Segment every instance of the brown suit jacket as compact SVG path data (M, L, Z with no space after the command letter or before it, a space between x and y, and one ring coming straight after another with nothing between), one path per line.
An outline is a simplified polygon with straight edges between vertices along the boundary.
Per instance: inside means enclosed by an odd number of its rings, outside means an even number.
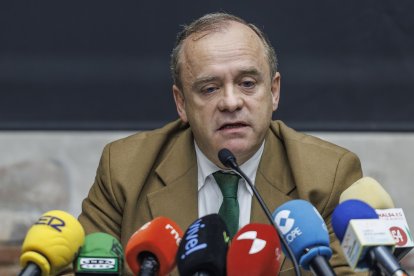
M83 201L82 212L79 218L87 233L99 231L108 233L120 239L123 246L137 229L147 222L158 216L165 216L176 222L185 231L198 216L197 193L197 166L192 133L189 126L178 120L160 129L136 134L109 144L104 149L97 172L96 178L87 198ZM330 227L330 216L338 202L341 192L362 176L360 162L356 155L345 149L311 136L296 132L279 121L273 121L265 138L265 148L258 168L255 185L271 212L286 201L298 198L307 200L316 207ZM346 261L340 252L339 244L330 228L331 246L335 254L330 261L338 275L352 274L346 265ZM252 202L251 222L268 223L264 213L254 198ZM285 258L280 275L293 275L290 261Z

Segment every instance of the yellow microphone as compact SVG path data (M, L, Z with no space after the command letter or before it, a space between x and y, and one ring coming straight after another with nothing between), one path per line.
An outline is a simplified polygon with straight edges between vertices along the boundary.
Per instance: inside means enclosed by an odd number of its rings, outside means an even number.
M71 264L84 242L85 233L83 228L76 218L66 212L58 210L53 210L45 213L37 220L29 230L22 245L22 253L20 257L20 264L23 269L20 275L40 275L44 276L51 275L55 275L67 266Z
M350 199L357 199L369 204L372 208L377 209L388 209L395 208L394 203L390 196L380 184L374 179L370 177L363 177L354 183L340 195L339 203L343 202Z

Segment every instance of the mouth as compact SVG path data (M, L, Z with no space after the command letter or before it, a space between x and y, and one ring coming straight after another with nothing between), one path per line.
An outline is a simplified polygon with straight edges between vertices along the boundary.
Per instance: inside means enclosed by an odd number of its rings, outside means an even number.
M218 128L218 130L233 129L246 127L249 126L245 123L243 122L237 122L233 123L226 123L222 125Z

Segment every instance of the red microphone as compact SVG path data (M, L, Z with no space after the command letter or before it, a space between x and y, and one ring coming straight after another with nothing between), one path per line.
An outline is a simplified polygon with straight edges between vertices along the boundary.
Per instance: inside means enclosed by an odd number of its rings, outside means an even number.
M183 232L177 224L171 220L165 217L158 217L144 225L132 235L127 244L125 251L126 260L134 275L166 275L175 267L175 259L180 241L183 234Z
M233 239L228 252L227 261L227 276L254 275L263 276L278 275L280 270L280 263L282 256L282 251L278 234L272 225L253 223L245 226L239 230Z

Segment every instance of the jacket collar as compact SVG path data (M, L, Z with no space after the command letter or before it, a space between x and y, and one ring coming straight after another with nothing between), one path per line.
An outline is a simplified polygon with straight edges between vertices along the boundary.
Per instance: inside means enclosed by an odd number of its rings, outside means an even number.
M197 171L196 157L194 148L193 137L190 128L186 128L184 132L179 134L173 143L170 150L155 170L164 187L156 192L151 193L147 195L150 210L153 218L163 215L176 222L184 232L188 227L198 216Z
M155 170L164 187L158 191L148 194L148 201L150 210L153 218L162 215L174 220L185 231L192 222L198 218L197 170L196 157L194 146L193 136L189 127L184 132L178 135L166 156ZM255 185L269 209L271 213L280 205L285 202L292 199L288 195L295 187L289 164L283 144L283 142L274 131L269 130L266 136L265 148L257 172ZM252 202L251 222L264 223L269 223L265 214L255 197Z

